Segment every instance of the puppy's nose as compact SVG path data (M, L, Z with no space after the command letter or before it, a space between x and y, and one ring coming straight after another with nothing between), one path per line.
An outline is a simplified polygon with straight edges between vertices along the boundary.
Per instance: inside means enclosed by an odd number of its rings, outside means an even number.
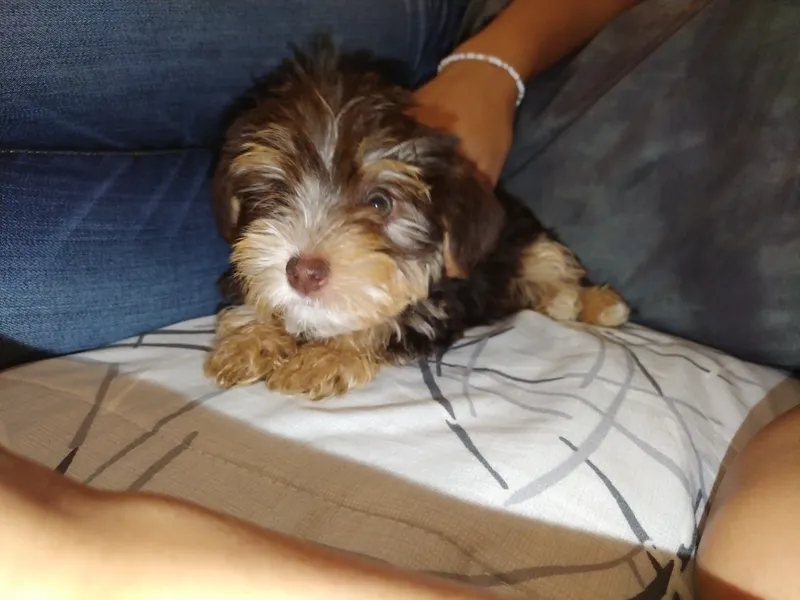
M290 285L301 294L308 295L321 289L327 281L330 272L330 268L327 262L320 258L314 257L294 256L288 262L286 268L287 279Z

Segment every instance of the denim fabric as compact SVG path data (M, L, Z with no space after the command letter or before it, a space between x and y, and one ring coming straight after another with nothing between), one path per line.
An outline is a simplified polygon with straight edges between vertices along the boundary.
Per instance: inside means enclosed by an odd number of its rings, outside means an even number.
M515 142L502 183L521 198L579 254L593 278L616 285L632 304L638 322L724 350L744 359L790 369L800 367L800 3L777 0L648 0L608 27L580 53L535 82L518 120Z
M60 354L92 347L187 318L212 313L218 302L214 284L227 262L227 248L215 231L206 190L210 154L201 151L136 155L9 154L0 156L0 200L4 214L14 215L0 226L0 335L31 348L29 353L18 347L13 352L0 341L1 365L34 356L33 351Z
M218 300L213 284L228 258L215 230L208 201L207 171L226 105L285 55L286 42L299 42L326 26L349 48L370 48L406 64L408 84L429 77L455 37L465 2L340 0L244 1L231 6L206 0L164 0L144 5L121 0L81 3L11 0L0 5L0 146L7 149L81 151L86 154L0 152L0 365L23 359L23 347L57 354L92 347L175 321L213 312ZM594 278L615 284L632 303L638 321L761 363L794 368L800 364L800 4L777 0L645 0L581 50L532 82L519 114L515 141L502 184L529 204L580 256ZM146 149L185 150L131 154Z
M467 0L244 0L234 3L209 0L159 0L151 3L126 0L47 0L5 0L0 3L0 145L5 148L77 150L134 150L205 146L217 142L222 116L232 99L246 90L255 78L263 75L287 55L288 43L300 44L322 30L329 30L344 49L370 49L387 59L396 59L407 66L407 84L435 72L436 61L458 31Z
M408 85L430 77L458 31L465 1L345 0L303 0L223 2L204 0L162 0L145 3L115 0L85 2L14 0L0 3L0 237L0 367L47 354L69 353L108 343L173 322L212 313L219 301L214 283L227 263L227 249L217 234L210 207L208 183L209 169L227 106L287 54L289 44L302 44L319 31L328 29L345 49L368 49L403 64Z

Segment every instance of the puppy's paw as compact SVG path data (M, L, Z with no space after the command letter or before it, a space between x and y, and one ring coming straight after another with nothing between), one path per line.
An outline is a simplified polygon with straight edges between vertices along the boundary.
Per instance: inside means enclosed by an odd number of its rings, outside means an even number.
M330 345L310 343L297 349L299 351L278 365L267 378L267 385L270 390L289 395L303 395L314 401L341 395L354 388L359 387L373 380L382 366L373 353L352 348L342 348Z
M619 327L628 321L630 314L630 309L628 305L616 291L607 286L594 286L581 289L581 309L579 320L586 323L606 327Z
M555 293L543 306L543 312L556 321L574 321L578 319L581 308L580 294L578 288L574 286L564 286Z
M204 366L204 371L207 377L213 379L218 386L225 389L252 384L265 376L268 371L265 364L259 362L261 358L242 350L234 343L227 341L222 343L207 356Z
M263 322L258 319L247 309L237 307L221 314L214 346L206 358L204 365L205 374L223 388L229 388L252 384L267 377L295 348L294 340L274 321Z

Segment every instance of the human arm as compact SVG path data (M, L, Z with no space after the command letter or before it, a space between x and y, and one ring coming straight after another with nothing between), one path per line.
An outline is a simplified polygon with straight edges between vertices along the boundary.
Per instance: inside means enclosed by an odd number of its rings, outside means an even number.
M463 151L492 182L496 184L511 145L517 96L515 81L499 67L480 61L469 60L455 62L446 67L435 77L416 91L417 117L427 124L448 129L460 137ZM526 82L587 41L615 17L641 0L513 0L486 27L454 49L452 53L475 52L492 55L511 65Z

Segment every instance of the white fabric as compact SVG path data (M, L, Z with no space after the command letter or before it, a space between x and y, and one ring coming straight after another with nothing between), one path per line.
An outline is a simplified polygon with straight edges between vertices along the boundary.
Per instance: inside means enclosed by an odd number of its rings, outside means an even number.
M689 598L690 564L703 512L724 458L773 417L800 402L800 387L783 375L634 325L616 331L563 326L534 313L523 313L510 328L486 332L421 365L385 370L374 384L343 397L315 403L268 393L262 384L221 393L203 376L201 366L214 322L209 316L92 352L31 364L0 374L0 443L54 467L77 447L68 475L96 486L161 491L332 546L412 568L455 577L513 597L559 599Z

